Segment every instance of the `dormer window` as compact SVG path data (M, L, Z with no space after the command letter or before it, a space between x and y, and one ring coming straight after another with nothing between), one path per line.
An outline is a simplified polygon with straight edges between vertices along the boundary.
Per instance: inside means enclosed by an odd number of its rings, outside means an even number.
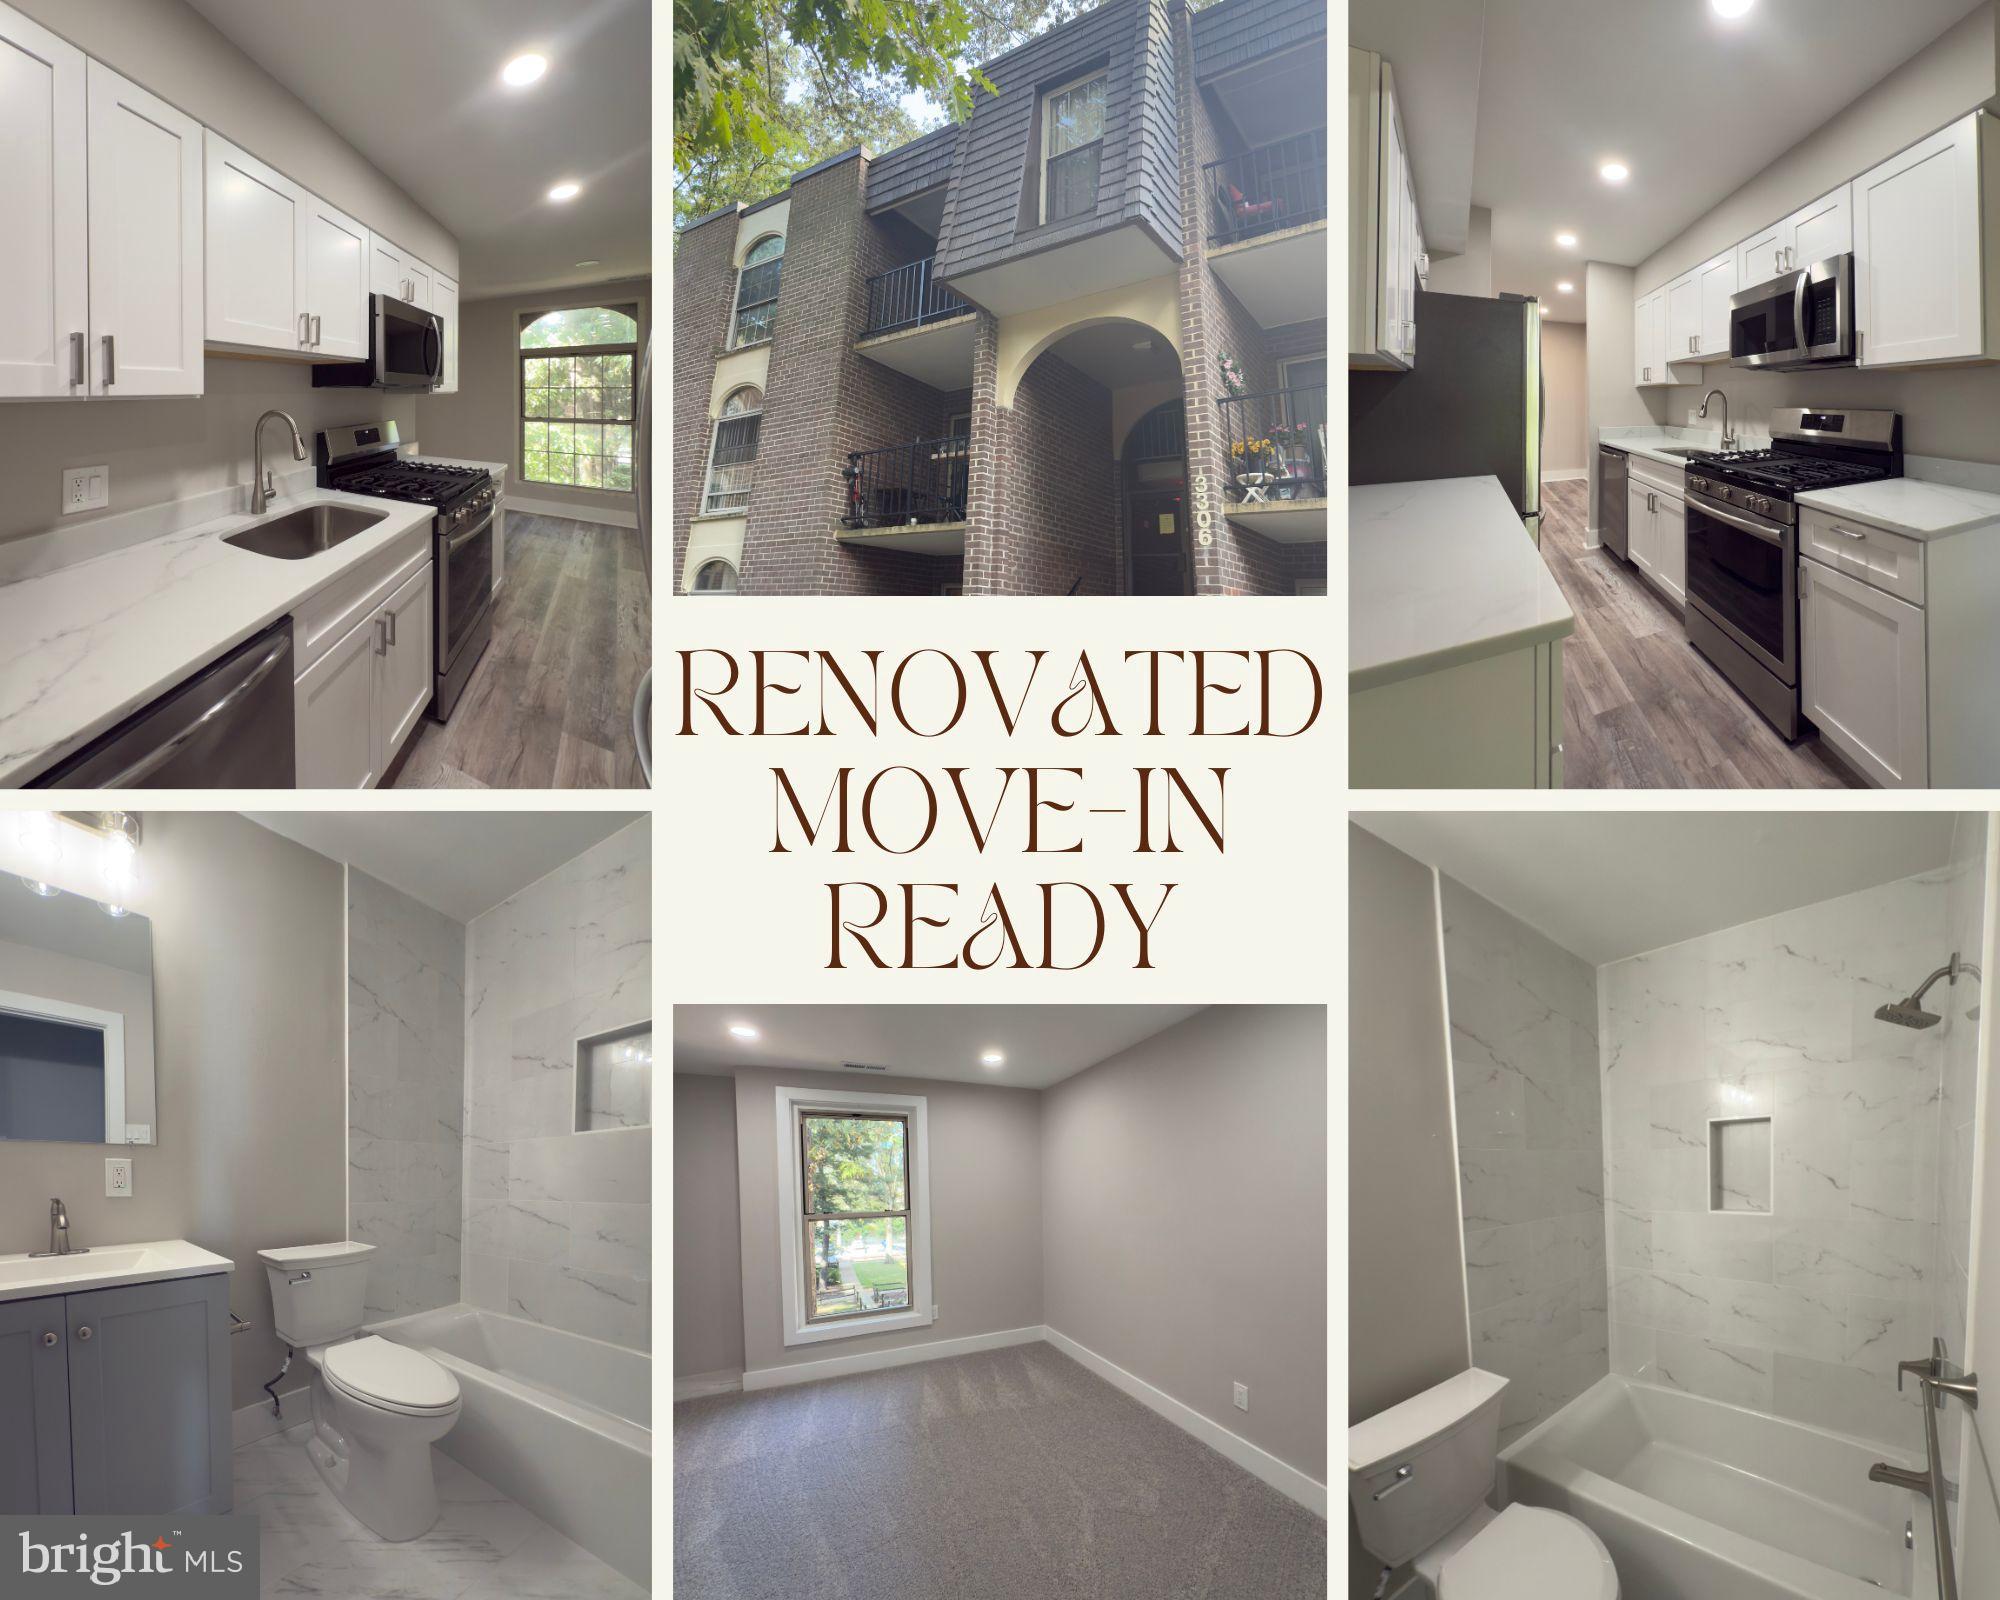
M1095 211L1103 142L1108 74L1101 71L1046 93L1042 107L1042 223L1056 223Z

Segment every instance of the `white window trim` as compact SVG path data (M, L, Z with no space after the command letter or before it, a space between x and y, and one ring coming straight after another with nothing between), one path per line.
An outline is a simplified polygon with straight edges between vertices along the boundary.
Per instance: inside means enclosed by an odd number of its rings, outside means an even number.
M104 1088L105 1144L131 1143L125 1119L125 1020L123 1014L43 996L0 989L0 1010L32 1018L55 1019L98 1029L104 1037Z
M785 1344L790 1346L930 1326L934 1293L931 1269L927 1118L925 1097L815 1090L781 1086L776 1089L777 1186ZM905 1312L854 1317L835 1323L807 1323L804 1297L803 1179L798 1124L800 1112L817 1110L852 1112L882 1111L908 1116L911 1142L909 1225L910 1308Z
M1038 220L1043 226L1048 223L1047 201L1048 197L1047 182L1052 128L1049 107L1054 98L1101 78L1106 80L1105 114L1108 125L1109 113L1109 66L1100 66L1067 83L1054 87L1043 94L1040 105L1041 147L1037 179L1038 197ZM1105 135L1101 134L1098 142L1103 143ZM1076 216L1064 221L1077 221Z
M1325 351L1314 353L1304 354L1281 358L1278 362L1279 388L1283 390L1290 388L1288 380L1289 370L1292 365L1315 361L1326 362L1328 358Z

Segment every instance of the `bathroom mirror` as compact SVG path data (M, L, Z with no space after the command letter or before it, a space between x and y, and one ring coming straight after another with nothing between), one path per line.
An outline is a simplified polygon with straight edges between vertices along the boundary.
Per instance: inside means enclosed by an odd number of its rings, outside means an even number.
M151 932L149 919L130 911L114 915L95 899L8 875L0 876L0 1141L53 1141L95 1144L150 1144L156 1141Z
M576 1130L580 1132L649 1126L650 1118L652 1051L652 1023L648 1020L578 1039L576 1047Z

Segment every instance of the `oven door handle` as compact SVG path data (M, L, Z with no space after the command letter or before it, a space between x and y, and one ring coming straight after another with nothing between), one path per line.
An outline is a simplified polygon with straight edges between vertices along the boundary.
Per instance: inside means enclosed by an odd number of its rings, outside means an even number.
M1703 514L1748 533L1776 547L1783 548L1785 541L1782 532L1753 521L1704 498L1693 497L1698 508Z
M472 527L457 534L448 537L446 543L448 552L455 552L492 527L494 519L493 512L489 509L485 516Z

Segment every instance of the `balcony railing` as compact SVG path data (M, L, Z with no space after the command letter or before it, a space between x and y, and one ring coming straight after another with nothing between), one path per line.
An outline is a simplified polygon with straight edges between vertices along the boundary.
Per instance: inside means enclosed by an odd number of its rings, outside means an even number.
M1328 132L1323 128L1265 145L1207 165L1204 170L1212 211L1209 241L1215 247L1326 219L1328 198Z
M1236 503L1273 503L1323 498L1327 495L1326 390L1324 384L1286 389L1264 394L1225 397L1218 402L1231 472L1226 494Z
M934 258L921 259L867 280L868 302L864 337L910 328L962 314L971 310L970 304L935 279L933 272Z
M959 522L965 519L971 441L961 435L913 441L848 455L843 474L847 484L846 508L841 525L851 529L877 528Z

